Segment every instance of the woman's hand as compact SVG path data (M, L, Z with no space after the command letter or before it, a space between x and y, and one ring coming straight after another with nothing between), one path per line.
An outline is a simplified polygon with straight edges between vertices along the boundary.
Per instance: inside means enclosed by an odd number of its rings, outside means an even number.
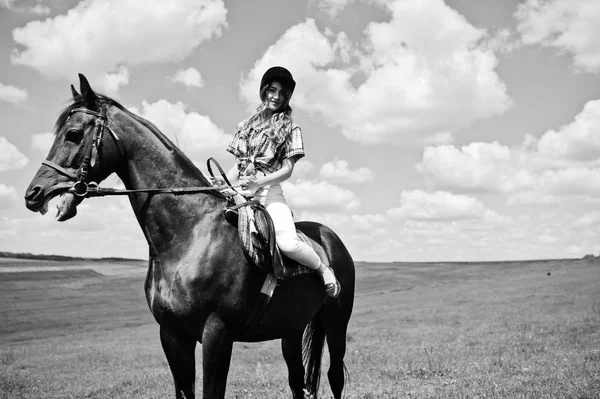
M211 177L209 180L212 186L218 187L225 186L226 184L225 180L221 177Z
M253 196L256 192L256 191L260 189L260 185L259 185L256 177L243 177L239 180L239 184L244 192L242 192L243 195L248 196Z

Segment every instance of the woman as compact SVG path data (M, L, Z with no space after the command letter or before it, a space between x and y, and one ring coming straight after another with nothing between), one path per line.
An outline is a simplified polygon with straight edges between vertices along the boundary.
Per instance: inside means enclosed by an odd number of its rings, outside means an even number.
M341 288L332 269L324 264L311 246L301 241L297 235L291 211L287 204L280 183L290 178L293 172L295 163L305 155L300 127L292 121L289 101L296 85L290 72L282 67L276 66L267 70L261 80L259 92L261 103L256 112L237 126L233 139L227 150L236 157L236 162L227 175L230 182L238 182L246 196L253 196L266 208L274 223L277 245L282 253L301 264L315 270L322 277L327 295L334 298L339 295Z

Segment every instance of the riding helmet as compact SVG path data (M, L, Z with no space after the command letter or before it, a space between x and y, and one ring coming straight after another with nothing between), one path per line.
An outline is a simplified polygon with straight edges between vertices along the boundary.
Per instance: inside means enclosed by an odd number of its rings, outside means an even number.
M261 80L260 86L259 90L266 84L270 83L274 81L279 81L282 85L286 87L293 93L296 83L293 78L291 73L285 68L280 66L275 66L268 69L264 74Z

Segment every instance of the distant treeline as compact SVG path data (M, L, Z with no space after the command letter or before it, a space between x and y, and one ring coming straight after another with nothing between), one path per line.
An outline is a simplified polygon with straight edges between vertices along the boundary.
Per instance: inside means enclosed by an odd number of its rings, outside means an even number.
M0 252L0 258L11 258L26 259L39 260L62 261L96 261L111 262L134 261L140 261L140 259L124 258L115 257L97 258L74 257L58 255L37 254L25 253Z

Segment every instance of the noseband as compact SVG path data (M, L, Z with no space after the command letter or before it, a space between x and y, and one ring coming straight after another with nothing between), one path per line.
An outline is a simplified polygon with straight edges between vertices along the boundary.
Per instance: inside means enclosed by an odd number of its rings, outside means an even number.
M60 173L68 177L75 182L73 186L69 191L78 196L82 197L86 196L88 189L87 175L90 167L94 167L96 163L98 154L100 150L105 129L107 128L117 143L119 139L112 129L108 126L107 111L107 107L102 107L100 113L84 108L75 108L70 111L67 120L75 113L79 112L88 114L96 117L93 136L89 150L82 163L77 175L67 170L61 166L49 160L45 160L41 163L56 170ZM89 186L97 186L96 182L90 182Z

